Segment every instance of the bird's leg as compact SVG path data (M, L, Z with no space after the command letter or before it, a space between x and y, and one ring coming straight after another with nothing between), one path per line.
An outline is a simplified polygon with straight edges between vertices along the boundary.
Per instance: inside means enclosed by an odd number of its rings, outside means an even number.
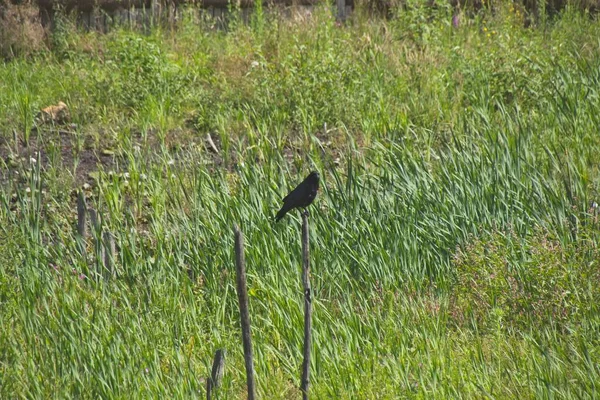
M302 214L302 215L306 215L308 217L310 216L309 212L307 208L304 208Z

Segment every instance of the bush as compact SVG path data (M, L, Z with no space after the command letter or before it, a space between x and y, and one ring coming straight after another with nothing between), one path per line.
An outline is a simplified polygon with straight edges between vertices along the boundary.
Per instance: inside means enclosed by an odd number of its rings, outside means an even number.
M183 78L180 74L177 65L169 61L166 55L157 44L150 39L136 34L117 35L116 39L109 44L108 50L104 61L106 65L105 74L97 77L98 93L100 93L101 100L130 107L143 103L150 95L162 99L170 96L174 96L183 85Z
M481 331L504 329L520 330L530 326L554 325L562 329L575 327L585 321L586 317L597 311L597 305L600 299L600 271L598 267L600 253L595 243L598 232L588 228L577 242L565 244L551 237L550 233L540 230L527 239L520 239L511 234L506 235L498 233L476 240L457 253L454 260L457 280L452 292L450 309L451 319L458 326L474 327Z
M7 59L13 58L20 55L27 55L45 48L45 43L46 31L41 23L38 7L28 2L23 2L19 4L12 4L9 2L0 2L0 57Z

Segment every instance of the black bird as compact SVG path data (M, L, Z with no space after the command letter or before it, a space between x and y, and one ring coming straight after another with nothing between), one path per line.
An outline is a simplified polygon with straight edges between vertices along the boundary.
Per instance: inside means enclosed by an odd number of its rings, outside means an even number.
M312 203L316 196L319 188L319 183L320 177L318 172L313 171L293 190L282 200L284 204L277 214L275 221L277 222L283 218L286 214L288 212L297 207L306 208Z

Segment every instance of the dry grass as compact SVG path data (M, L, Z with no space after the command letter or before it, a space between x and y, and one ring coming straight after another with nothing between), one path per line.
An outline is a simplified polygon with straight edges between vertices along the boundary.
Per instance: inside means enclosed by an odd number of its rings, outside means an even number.
M43 49L46 45L45 40L47 36L46 30L42 25L38 7L28 1L21 4L12 4L10 3L0 4L0 57L5 58L13 58L20 55L29 55Z

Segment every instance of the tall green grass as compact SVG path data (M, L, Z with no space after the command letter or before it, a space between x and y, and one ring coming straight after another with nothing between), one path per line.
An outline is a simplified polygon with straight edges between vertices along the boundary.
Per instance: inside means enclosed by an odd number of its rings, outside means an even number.
M600 65L597 22L569 11L537 29L523 29L521 17L508 8L481 15L452 29L450 10L415 8L386 22L357 17L340 27L327 10L317 10L310 19L286 19L259 13L249 26L237 22L223 32L187 19L176 33L156 28L147 35L121 29L105 35L80 32L66 24L55 34L58 49L0 64L0 120L7 145L0 192L0 349L0 398L202 397L214 350L229 349L220 399L244 396L244 374L234 282L232 225L237 222L245 232L249 292L259 394L263 398L298 398L302 341L302 304L299 217L292 214L277 225L272 220L281 199L310 169L320 169L324 184L311 212L314 313L313 394L317 398L594 398L599 377L597 209L590 205L598 199L598 121ZM111 230L119 247L115 279L97 277L96 251L90 239L83 257L75 239L75 192L86 180L89 205L101 212L103 229ZM75 125L68 139L55 128L33 128L35 111L60 100L69 104ZM13 154L12 128L30 143ZM210 153L203 142L209 133L217 144L220 154Z

